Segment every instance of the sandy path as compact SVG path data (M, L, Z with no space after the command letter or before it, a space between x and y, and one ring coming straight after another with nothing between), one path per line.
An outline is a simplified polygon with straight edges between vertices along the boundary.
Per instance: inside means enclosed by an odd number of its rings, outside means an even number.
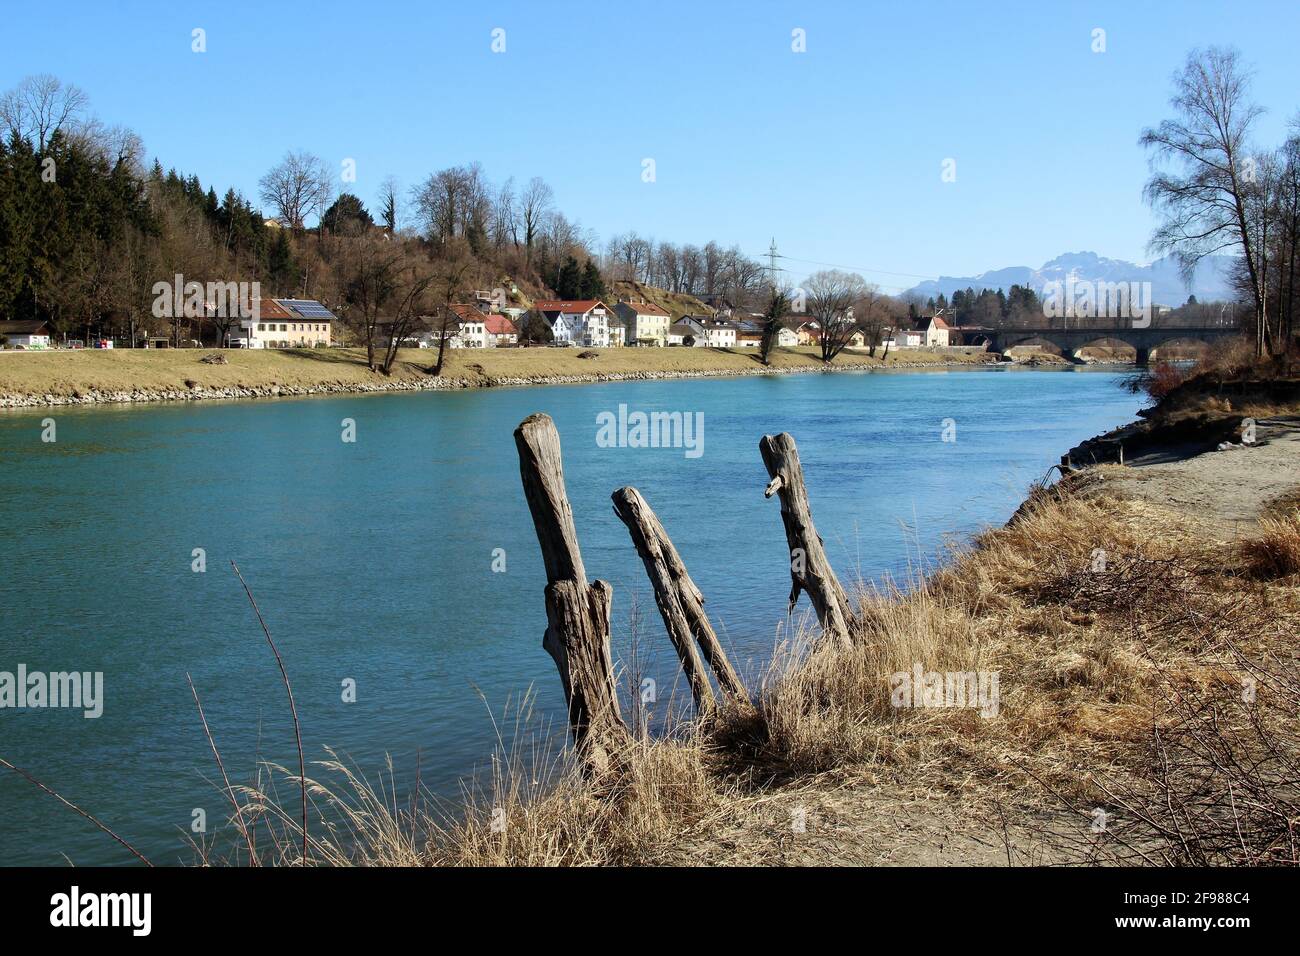
M1168 456L1152 455L1132 461L1127 468L1105 468L1105 479L1096 489L1124 497L1138 498L1173 509L1224 541L1251 533L1259 517L1275 503L1293 497L1300 488L1300 419L1261 419L1256 426L1257 444L1224 451L1213 451L1175 460L1162 460Z

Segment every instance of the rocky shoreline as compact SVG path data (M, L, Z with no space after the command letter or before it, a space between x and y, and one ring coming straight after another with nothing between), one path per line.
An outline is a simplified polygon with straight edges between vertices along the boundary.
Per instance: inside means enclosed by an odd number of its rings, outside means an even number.
M93 389L75 390L70 395L0 393L0 408L16 409L115 404L295 397L318 395L362 394L483 388L608 383L613 382L797 374L907 369L988 367L1000 363L986 362L899 363L885 367L879 364L847 363L823 367L812 366L787 368L757 367L748 370L726 369L690 371L642 371L627 373L597 373L577 375L463 378L433 377L376 382L348 383L336 382L305 386L272 384L255 386L233 385L228 386L104 391Z

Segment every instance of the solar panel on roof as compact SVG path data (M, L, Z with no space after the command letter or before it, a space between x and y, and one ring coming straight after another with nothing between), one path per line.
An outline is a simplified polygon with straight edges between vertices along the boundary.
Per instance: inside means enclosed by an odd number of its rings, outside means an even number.
M282 300L284 305L303 317L312 318L335 318L332 312L319 303L313 300Z

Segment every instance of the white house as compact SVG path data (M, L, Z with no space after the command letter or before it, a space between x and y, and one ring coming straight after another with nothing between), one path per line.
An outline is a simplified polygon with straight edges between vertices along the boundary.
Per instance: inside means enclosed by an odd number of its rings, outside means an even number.
M486 316L474 305L454 304L449 306L457 326L456 330L447 343L453 348L485 348L489 346Z
M924 336L924 332L908 328L899 328L886 333L887 339L893 341L893 348L915 348L921 346Z
M704 324L708 347L716 348L729 348L736 345L738 328L735 322L725 319L708 319Z
M626 344L633 345L662 347L668 344L668 333L671 317L668 312L656 305L642 301L637 303L619 302L613 309L627 325Z
M492 313L485 316L484 321L488 343L489 347L511 346L517 344L518 336L517 327L508 315Z
M707 344L707 332L705 323L709 320L707 316L685 315L676 324L689 331L685 333L694 337L697 346L703 346Z
M45 349L51 347L51 331L46 322L39 320L18 320L14 321L0 321L0 333L7 341L7 346L11 348L36 349Z
M256 318L241 319L237 330L231 330L227 345L239 348L282 348L327 346L331 344L332 323L337 320L331 311L315 300L280 299L261 299L255 304Z
M946 347L950 345L950 326L941 318L937 316L929 316L916 319L912 322L910 329L905 331L907 342L898 341L898 344L907 347Z
M706 343L703 333L689 324L684 322L670 324L666 338L668 346L685 346L685 340L689 337L693 346L703 347Z
M589 347L610 347L609 324L609 309L599 300L545 300L536 302L534 307L546 320L551 327L556 344L571 345L581 345Z

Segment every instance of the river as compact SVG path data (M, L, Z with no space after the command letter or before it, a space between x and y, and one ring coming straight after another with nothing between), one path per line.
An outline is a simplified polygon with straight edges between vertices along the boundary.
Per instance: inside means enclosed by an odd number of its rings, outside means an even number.
M612 490L633 483L656 510L703 593L717 631L744 675L756 674L785 630L789 575L778 502L762 497L767 478L756 445L763 434L786 430L798 440L814 516L842 581L877 581L932 566L947 535L965 536L1008 518L1033 482L1078 441L1133 419L1141 400L1118 387L1121 371L950 370L817 374L256 401L0 412L0 672L103 672L102 717L67 708L0 709L0 753L117 830L157 862L193 861L186 843L197 808L205 811L209 832L221 828L226 809L185 674L191 675L232 779L249 780L259 760L296 761L292 726L278 669L229 562L237 561L265 616L292 680L309 761L330 745L376 778L389 754L400 790L415 778L445 796L486 760L497 738L492 717L532 686L539 720L563 724L563 702L555 667L540 645L545 623L541 558L520 486L512 429L530 412L546 411L561 434L568 488L589 576L613 582L614 656L628 663L630 596L641 605L638 656L664 699L685 693L642 568L609 501ZM111 839L16 775L0 768L0 864L105 864L133 859ZM623 405L630 411L702 413L704 449L602 447L596 418ZM41 441L47 417L55 419L54 442ZM344 441L344 418L355 423L355 441ZM207 570L195 571L195 549L203 549Z

